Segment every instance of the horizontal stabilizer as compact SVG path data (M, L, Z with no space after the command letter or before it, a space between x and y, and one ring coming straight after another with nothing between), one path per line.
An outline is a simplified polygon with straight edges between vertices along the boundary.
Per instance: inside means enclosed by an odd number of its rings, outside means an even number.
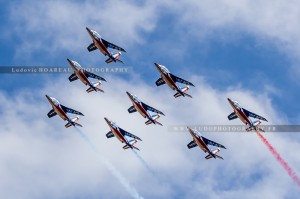
M151 116L151 118L144 123L147 125L148 125L152 123L157 124L163 126L159 121L158 123L157 119L160 117L157 113L156 115Z
M192 96L186 93L181 92L183 93L178 92L175 94L174 95L175 98L182 96L187 96L191 98L192 98Z
M114 135L112 131L109 131L106 135L107 138L111 138L115 136Z
M148 125L152 123L154 123L150 120L149 120L144 123L147 125Z
M124 146L123 147L124 150L131 148L132 147L132 148L138 150L140 149L132 145L131 146L131 147L127 146L129 145L126 145Z
M118 59L114 59L114 60L111 58L109 58L105 61L107 64L112 62L115 61L113 62L118 62L124 64L122 60Z
M208 159L212 158L212 155L210 154L208 155L204 158ZM217 155L215 155L215 157L223 160L223 158L221 156Z
M87 89L86 92L90 93L90 92L94 91L94 89L91 87ZM95 87L95 90L100 92L101 92L105 93L104 92L102 89Z
M123 61L118 58L120 57L122 53L120 52L117 53L113 54L110 54L109 58L105 61L107 64L113 62L118 62L123 64Z
M77 123L73 123L73 124L69 122L64 126L67 128L68 128L73 125L76 126L82 127L82 125Z

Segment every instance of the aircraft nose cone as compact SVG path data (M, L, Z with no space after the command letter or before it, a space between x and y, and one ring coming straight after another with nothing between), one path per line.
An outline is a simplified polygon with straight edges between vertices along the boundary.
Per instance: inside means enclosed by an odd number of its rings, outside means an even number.
M127 91L126 92L127 94L131 99L132 95Z
M45 96L50 103L52 102L52 99L47 95L45 95Z
M110 121L105 117L104 116L105 121L109 124L110 124Z
M68 57L67 60L71 65L72 63L72 62Z

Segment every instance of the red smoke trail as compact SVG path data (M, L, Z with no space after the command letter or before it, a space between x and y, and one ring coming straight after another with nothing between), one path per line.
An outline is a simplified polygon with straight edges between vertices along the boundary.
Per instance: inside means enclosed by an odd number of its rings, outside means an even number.
M300 180L297 175L294 171L288 164L280 155L275 149L262 134L258 131L256 131L257 134L268 148L273 155L279 162L287 172L288 174L294 181L299 187L300 185Z

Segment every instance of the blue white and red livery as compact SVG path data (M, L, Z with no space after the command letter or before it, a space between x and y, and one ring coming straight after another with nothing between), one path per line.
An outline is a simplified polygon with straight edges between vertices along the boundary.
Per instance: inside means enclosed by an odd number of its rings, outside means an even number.
M76 80L79 79L86 85L90 87L86 90L88 93L92 91L96 91L104 92L103 90L99 88L102 83L101 81L106 81L104 78L97 75L93 73L89 72L82 68L80 64L78 62L68 59L67 60L74 71L74 73L69 77L69 81L71 82ZM93 78L99 80L96 82L91 82L89 79L89 78Z
M122 48L116 45L109 42L104 39L95 31L86 27L86 29L93 41L87 48L89 52L99 49L102 54L109 57L105 62L108 63L113 62L117 62L124 63L118 58L121 56L121 52L120 52L113 54L107 50L110 48L115 49L119 51L126 52L125 49Z
M184 96L183 97L187 96L191 98L193 97L185 92L190 89L189 88L189 86L195 86L190 82L174 75L170 73L168 69L164 66L156 63L154 63L157 69L161 75L161 79L160 77L156 82L157 87L166 83L171 89L177 91L177 93L173 96L176 98L180 96ZM177 86L176 82L183 83L181 84L185 84L188 86L182 87Z
M204 137L195 129L194 130L189 127L186 127L193 138L193 141L192 141L186 146L190 149L197 146L201 149L206 153L210 153L204 158L208 159L213 158L217 159L215 158L224 159L220 156L216 154L220 151L220 147L221 148L227 149L222 145L220 144L210 140ZM218 147L218 148L214 150L208 148L208 145L210 145Z
M227 98L234 111L229 116L228 114L228 119L231 120L238 118L245 124L248 126L250 126L245 130L248 131L255 130L264 131L262 128L258 127L261 123L261 120L268 122L265 118L247 110L241 107L239 103L236 101L234 101L229 98ZM252 122L251 117L256 119L258 120L253 121Z
M110 120L106 118L104 118L108 125L110 129L110 130L106 135L107 138L116 137L121 143L125 143L125 146L123 146L123 149L130 149L128 148L139 150L138 148L134 146L137 142L138 140L141 141L142 141L139 137L132 134L124 130L118 126L117 126L115 122ZM129 140L128 139L127 137L133 138Z
M74 110L70 108L64 106L56 99L47 95L46 96L46 97L51 105L53 109L47 114L49 118L54 117L52 116L58 115L64 120L68 121L68 123L64 126L67 128L71 126L78 126L82 127L82 125L77 123L78 119L79 121L79 116L75 117L71 117L66 113L70 113L84 116L81 112Z
M162 126L163 125L156 120L161 116L159 115L164 115L164 113L142 102L136 95L132 95L131 93L127 92L126 92L128 96L133 104L128 110L129 113L132 113L138 111L143 117L149 119L144 123L147 125L153 123L153 124L157 124ZM156 113L153 115L150 114L149 111Z

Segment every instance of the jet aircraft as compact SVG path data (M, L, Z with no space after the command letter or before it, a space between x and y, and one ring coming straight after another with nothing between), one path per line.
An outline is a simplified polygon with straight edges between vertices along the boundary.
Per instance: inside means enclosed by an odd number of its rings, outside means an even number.
M228 119L231 120L238 118L245 124L249 126L246 130L246 131L257 130L264 132L263 128L257 127L261 124L261 120L268 122L265 118L249 111L241 107L239 103L236 101L234 101L229 98L227 98L234 111L229 116L228 114ZM256 119L258 120L253 121L252 122L251 117Z
M194 130L189 127L187 127L187 128L189 132L192 136L193 137L193 141L192 141L186 146L190 149L197 146L201 148L206 154L206 152L210 153L204 158L208 159L213 158L217 159L215 158L224 159L220 156L216 154L220 151L220 149L219 147L226 149L223 145L219 144L204 137L196 130ZM210 145L218 147L218 149L213 150L208 148L208 145Z
M189 84L190 86L194 86L192 83L176 76L170 73L168 69L164 66L156 63L154 63L157 69L161 75L161 79L160 77L156 82L157 87L166 83L172 90L176 90L178 92L173 96L176 98L180 96L184 96L183 97L187 96L191 98L192 98L192 96L186 93L189 88ZM177 82L188 85L185 87L181 87L177 86L176 82Z
M154 124L158 124L162 126L162 124L156 121L160 116L159 114L164 115L162 112L144 103L136 96L131 94L132 93L126 92L131 101L132 101L133 105L128 110L129 113L132 113L138 111L143 117L149 119L144 123L147 125L152 123ZM152 115L148 112L150 111L155 113L157 114Z
M106 118L104 118L111 130L106 135L107 138L110 138L115 136L121 143L125 143L125 146L123 146L123 149L127 149L129 148L139 150L138 148L134 146L137 142L137 140L142 141L140 138L124 130L118 126L116 124L114 121L111 121L105 117ZM130 140L129 140L126 138L129 137L134 138Z
M74 72L69 78L69 80L70 82L80 79L84 84L89 86L90 87L86 90L88 93L92 91L96 91L104 92L103 90L99 88L102 82L101 81L106 81L105 79L97 75L87 71L82 68L78 62L68 59L67 60L74 71ZM98 79L100 81L95 82L94 83L89 80L89 77L92 78Z
M72 118L66 113L70 113L84 116L81 112L74 110L70 108L66 107L61 104L60 104L58 100L52 97L50 97L47 95L45 95L49 102L52 106L53 109L47 114L49 118L54 117L52 116L59 115L63 120L67 120L69 122L64 126L67 128L73 125L74 126L78 126L82 127L82 125L77 123L78 119L79 121L79 116Z
M126 52L125 49L122 48L116 45L109 42L104 39L95 31L86 27L86 29L93 41L87 48L89 52L99 49L102 54L109 57L106 61L106 63L114 62L118 62L123 63L119 58L121 54L121 52L114 54L108 51L108 47L109 48L115 49L119 51Z

